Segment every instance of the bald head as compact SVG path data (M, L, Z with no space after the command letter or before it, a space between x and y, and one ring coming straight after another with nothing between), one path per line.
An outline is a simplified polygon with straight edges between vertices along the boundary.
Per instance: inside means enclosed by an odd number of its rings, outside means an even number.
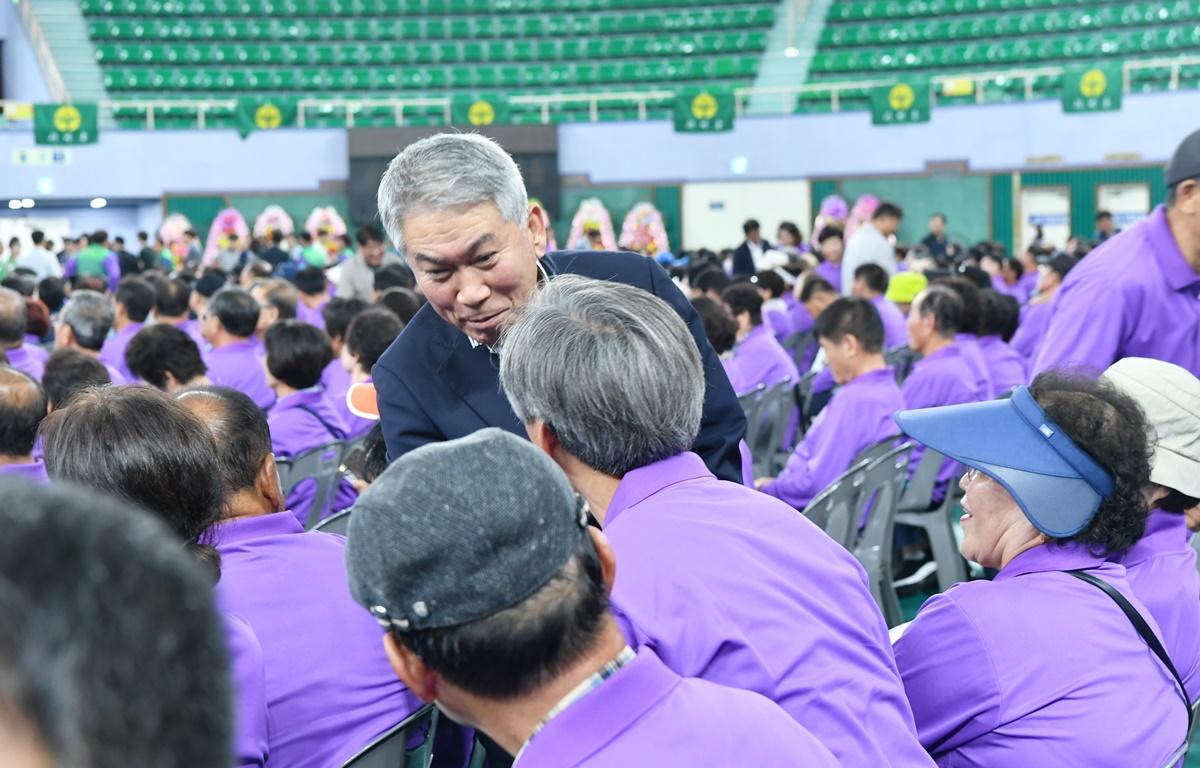
M0 347L11 348L18 346L23 342L27 320L27 313L25 299L20 293L12 289L0 287Z
M47 412L47 398L39 384L25 373L11 368L0 368L0 455L11 459L28 457L32 452L38 429Z
M225 513L238 512L229 508L236 495L257 489L269 496L279 493L273 462L269 467L269 471L264 473L265 462L272 454L271 438L266 419L262 411L249 397L238 391L219 386L206 386L186 389L176 395L176 401L203 421L213 436L217 446L218 460L225 497ZM275 483L275 488L258 488Z

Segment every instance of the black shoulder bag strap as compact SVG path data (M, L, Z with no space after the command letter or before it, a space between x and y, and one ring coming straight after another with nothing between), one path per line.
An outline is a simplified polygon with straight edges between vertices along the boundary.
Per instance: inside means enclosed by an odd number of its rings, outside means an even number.
M1155 633L1135 607L1117 590L1107 582L1084 570L1072 570L1067 573L1098 588L1107 595L1119 606L1141 637L1170 673L1178 687L1180 695L1187 709L1188 719L1188 733L1191 733L1193 712L1190 699L1181 677Z
M319 413L305 405L299 405L298 408L308 413L318 420L318 421L330 434L337 442L345 439L347 435L340 429L336 428L323 418Z

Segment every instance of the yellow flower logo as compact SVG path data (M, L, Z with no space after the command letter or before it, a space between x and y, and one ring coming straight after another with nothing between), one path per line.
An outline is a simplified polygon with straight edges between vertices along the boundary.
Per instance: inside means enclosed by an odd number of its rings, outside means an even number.
M255 113L254 120L257 127L264 130L277 129L282 125L283 119L282 113L278 106L270 103L259 105Z
M1104 72L1099 69L1090 69L1083 74L1080 80L1079 88L1080 92L1084 97L1091 98L1096 98L1103 95L1106 91L1108 86L1108 81Z
M892 110L899 111L903 111L911 108L915 102L915 93L912 87L907 84L902 83L896 85L891 88L888 94L888 103Z
M707 92L701 92L694 97L691 103L691 111L693 116L699 120L711 120L716 116L718 109L717 99L711 94Z
M489 125L494 122L496 115L494 107L488 102L483 100L479 100L470 105L467 116L471 125L479 126L482 125Z
M80 111L73 106L67 105L58 107L53 116L53 123L57 131L64 133L70 133L80 130L82 123L82 117Z

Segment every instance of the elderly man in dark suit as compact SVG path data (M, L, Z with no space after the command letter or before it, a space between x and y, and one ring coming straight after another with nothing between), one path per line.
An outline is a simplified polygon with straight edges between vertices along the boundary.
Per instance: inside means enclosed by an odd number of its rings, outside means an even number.
M675 308L688 325L705 363L706 392L701 430L693 448L719 478L741 482L740 442L747 422L717 356L706 340L699 316L655 261L632 253L562 252L546 255L547 235L540 209L530 205L519 170L509 155L495 142L472 134L442 134L414 143L393 159L382 179L378 195L380 215L388 236L413 270L419 287L428 301L373 368L384 435L391 461L426 443L462 437L485 427L500 427L523 436L525 431L500 387L498 378L501 332L512 315L541 283L563 273L628 283L654 293Z

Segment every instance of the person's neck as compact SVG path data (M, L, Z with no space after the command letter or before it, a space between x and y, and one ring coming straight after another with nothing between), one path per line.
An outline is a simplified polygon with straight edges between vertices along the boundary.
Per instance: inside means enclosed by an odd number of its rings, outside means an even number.
M300 392L301 390L291 387L281 382L277 382L272 385L272 388L276 394L277 398L281 399L290 395Z
M1200 237L1193 233L1188 227L1189 223L1181 213L1176 208L1167 208L1166 215L1169 228L1182 255L1194 272L1200 274Z
M621 653L627 643L611 617L606 617L596 641L590 651L551 681L528 695L512 701L480 703L479 710L472 719L475 726L486 733L511 755L516 755L529 739L537 726L555 706L590 677L598 673Z
M351 374L351 382L356 384L359 383L363 383L371 380L371 372L368 370L364 370L361 365L356 364Z
M748 325L744 327L739 327L736 336L736 340L740 342L752 333L758 326L752 325Z
M224 511L221 517L222 522L238 519L242 519L262 516L280 511L273 506L267 499L253 489L247 488L236 493L226 501Z
M24 344L24 339L20 339L15 342L9 342L2 344L0 344L0 348L7 350L13 350L21 348Z
M1009 535L1013 536L1015 540L1010 541L1006 540L1001 542L1001 562L999 567L1003 568L1019 555L1046 542L1046 538L1040 534L1031 538L1016 531L1010 530Z
M954 344L954 339L945 337L935 332L918 352L924 357L928 357L933 354Z
M160 324L169 324L175 326L188 321L187 315L173 316L168 316L160 314L156 314L156 322Z
M118 317L114 320L114 330L121 331L128 327L135 325L141 325L126 316Z
M0 454L0 466L5 466L26 464L30 464L34 462L32 454L17 455L5 454Z
M572 456L557 455L553 457L563 470L573 488L587 501L591 513L603 528L608 510L621 482L621 478L608 475L592 468Z
M223 348L231 345L248 341L249 337L241 337L235 336L224 331L220 331L210 342L214 350Z
M301 301L311 310L317 309L328 298L327 294L323 293L318 295L300 294Z
M867 354L859 363L851 380L857 379L863 376L876 371L881 370L887 367L886 360L882 354Z

